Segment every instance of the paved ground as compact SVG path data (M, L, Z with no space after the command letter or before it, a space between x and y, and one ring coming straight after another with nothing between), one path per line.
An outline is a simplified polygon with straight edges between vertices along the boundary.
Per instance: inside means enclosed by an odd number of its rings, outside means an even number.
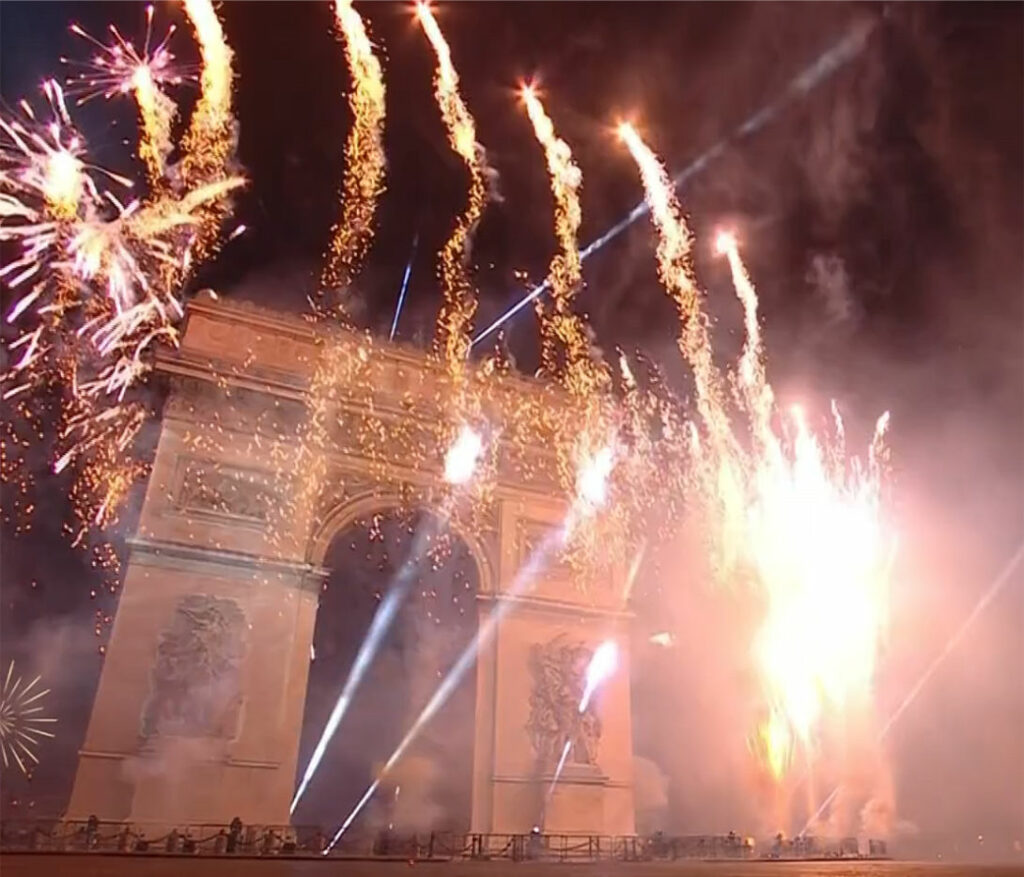
M704 863L681 862L576 864L491 862L406 863L377 861L201 858L166 856L122 856L95 854L10 854L0 855L0 871L4 877L235 877L400 877L532 877L976 877L1023 877L1024 867L946 866L897 862L881 863L712 862Z

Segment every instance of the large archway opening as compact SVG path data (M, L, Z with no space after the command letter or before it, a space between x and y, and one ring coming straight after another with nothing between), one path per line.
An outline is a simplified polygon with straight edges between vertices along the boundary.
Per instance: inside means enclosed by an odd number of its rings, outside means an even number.
M295 823L333 828L346 817L413 723L458 656L477 633L480 568L468 544L428 511L380 509L348 522L336 532L324 555L323 566L331 571L321 592L310 658L311 662L300 744L299 771L302 775L357 658L375 615L390 592L401 588L403 595L392 621L379 639L371 661L292 819ZM470 824L476 681L474 673L466 673L441 711L425 727L353 825L349 835L356 840L378 837L388 830L398 836L426 832L467 832Z

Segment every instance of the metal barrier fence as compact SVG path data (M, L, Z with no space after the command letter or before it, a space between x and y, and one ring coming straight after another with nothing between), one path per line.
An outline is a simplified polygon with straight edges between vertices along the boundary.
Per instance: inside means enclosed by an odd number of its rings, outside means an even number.
M478 834L447 832L414 833L382 832L375 835L348 834L331 850L331 857L398 859L403 860L448 860L457 859L570 862L595 861L633 861L676 858L752 858L754 845L736 835L685 838L547 834ZM35 819L0 822L0 849L7 851L64 852L95 852L150 855L168 854L206 856L322 856L329 838L319 827L286 825L194 824L174 827L90 820Z

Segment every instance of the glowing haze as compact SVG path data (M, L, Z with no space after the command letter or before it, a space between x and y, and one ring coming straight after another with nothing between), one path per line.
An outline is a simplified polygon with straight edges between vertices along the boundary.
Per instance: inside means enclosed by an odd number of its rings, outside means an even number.
M693 261L694 239L665 168L634 127L623 123L618 133L636 162L656 233L659 278L679 311L679 351L694 376L696 419L686 423L663 398L645 398L624 354L620 357L626 408L639 424L631 435L611 394L612 373L593 351L587 325L570 307L583 282L579 246L581 172L533 86L520 94L546 165L554 201L557 251L548 268L551 303L540 310L542 372L560 385L549 435L569 513L558 535L587 531L580 543L609 553L599 523L606 518L625 533L631 512L644 524L651 500L631 478L654 445L650 423L665 437L650 469L674 489L669 466L687 467L694 500L713 547L714 569L721 583L740 583L758 618L748 653L757 683L756 719L738 730L773 786L773 828L790 825L796 788L806 771L843 779L865 771L835 740L829 729L873 725L876 667L885 641L895 540L886 515L887 414L881 417L864 460L847 453L842 419L835 407L828 428L798 407L779 408L766 371L756 292L732 232L719 233L714 248L726 260L743 315L745 343L734 372L719 369ZM122 192L133 185L89 165L57 84L46 83L50 117L44 125L25 104L22 117L0 117L5 162L0 171L0 240L20 245L18 256L0 274L20 294L6 318L32 322L9 347L18 354L4 377L3 396L9 399L52 381L68 391L52 468L58 473L81 461L81 485L72 496L83 522L107 527L143 465L130 457L130 447L147 419L147 409L123 398L151 367L144 354L161 341L174 344L184 308L178 291L197 265L215 253L239 177L233 176L232 53L209 0L184 0L202 57L201 91L172 175L167 166L175 107L160 88L183 81L163 41L150 51L151 10L147 14L147 39L140 53L115 31L79 84L100 94L131 93L137 104L149 196L130 199ZM447 43L429 6L419 3L416 16L436 55L435 95L450 146L469 175L466 205L440 255L441 305L434 344L456 391L444 397L457 430L420 451L423 458L442 463L448 485L484 485L496 433L471 428L487 388L497 384L493 362L471 374L466 366L476 301L469 265L472 238L486 202L488 169ZM341 208L320 279L323 292L341 289L354 281L370 242L385 170L383 72L362 20L348 0L336 0L334 10L353 84ZM298 485L274 514L308 520L328 482L332 436L348 387L358 382L373 355L370 341L350 361L328 337L322 342L292 465L277 464ZM395 590L376 619L295 798L297 804L404 592ZM450 694L493 629L494 619L445 678L383 770L386 774ZM610 639L598 646L586 671L580 712L618 665L618 646ZM888 777L879 774L866 793L876 812L892 813ZM523 590L555 550L554 536L515 577ZM375 783L334 837L340 837L376 787ZM646 530L628 579L635 577L648 537ZM672 633L651 636L655 645L673 647ZM78 323L63 318L76 307L85 316Z
M813 773L819 767L843 777L862 769L840 754L836 765L825 731L827 717L871 721L875 669L887 618L889 574L895 540L886 523L883 503L886 415L880 417L866 463L846 454L842 422L835 408L833 436L816 437L799 407L780 413L765 373L755 291L731 233L720 233L714 245L729 261L734 286L744 312L746 339L739 366L731 378L734 399L750 437L737 430L727 402L726 382L717 367L692 260L693 238L664 167L632 126L624 123L618 130L638 165L658 237L658 276L678 305L681 324L679 347L694 374L701 425L692 425L692 450L706 525L717 545L718 573L723 581L749 581L764 612L750 651L762 688L762 717L751 735L751 749L778 786L771 810L776 829L786 830L792 817L795 755ZM874 780L868 796L888 795L888 776ZM892 801L874 801L875 807L891 813ZM835 825L847 833L861 826Z

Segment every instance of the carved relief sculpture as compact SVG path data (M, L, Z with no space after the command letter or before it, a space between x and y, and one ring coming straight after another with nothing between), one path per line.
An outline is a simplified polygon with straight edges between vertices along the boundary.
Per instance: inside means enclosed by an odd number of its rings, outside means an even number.
M569 745L567 763L595 766L598 741L601 734L601 724L592 701L581 714L579 708L584 690L586 669L594 651L582 643L570 641L562 634L546 644L533 646L530 661L533 684L530 701L530 716L527 726L535 753L545 767L553 768L559 760L568 741Z
M241 670L246 646L246 621L241 607L233 600L201 595L189 595L179 602L172 622L159 639L155 664L151 676L151 693L142 715L142 733L144 737L160 736L234 738L239 730L242 704Z
M178 504L183 510L216 513L260 523L266 523L274 499L273 494L262 485L251 472L247 475L241 470L203 466L190 461L184 473L178 498Z

